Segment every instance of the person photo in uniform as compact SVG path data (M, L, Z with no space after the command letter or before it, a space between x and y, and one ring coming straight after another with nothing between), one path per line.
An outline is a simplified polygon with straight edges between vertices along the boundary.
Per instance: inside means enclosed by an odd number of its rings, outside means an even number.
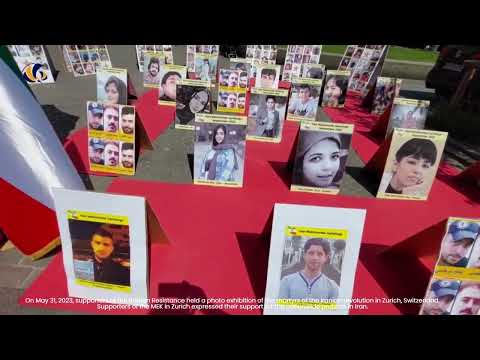
M103 157L104 153L105 145L103 141L99 139L92 139L94 138L90 139L90 162L94 164L100 165L104 165L104 159Z
M119 155L120 155L118 142L112 141L107 141L105 144L104 157L105 161L105 165L110 166L118 166L119 162Z
M104 89L106 97L106 103L111 104L127 104L127 88L125 83L116 76L110 76L105 84Z
M266 111L257 113L257 120L256 135L260 136L273 138L278 136L280 125L280 116L279 111L275 109L276 101L275 96L268 95L265 99Z
M102 105L97 103L91 102L88 105L88 116L87 114L88 120L87 118L89 129L94 130L102 131L104 130L103 121L103 114L104 110Z
M385 172L382 177L381 183L379 188L379 192L395 194L422 194L426 192L424 181L427 174L435 164L437 159L437 150L435 145L431 140L425 139L414 138L405 142L396 152L391 172Z
M330 132L302 130L299 137L298 149L296 154L293 174L292 185L296 185L332 189L339 189L341 181L344 175L351 135L346 135ZM348 143L348 147L342 144Z
M426 301L423 304L421 312L421 315L448 315L450 314L449 310L460 286L460 281L437 280L433 281L429 289L425 298Z
M200 170L200 174L201 178L206 180L229 181L235 181L235 173L239 168L237 158L237 152L235 146L229 142L226 125L219 125L214 128L213 133L212 147L205 155L203 158Z
M288 113L293 115L302 116L310 118L315 118L318 106L318 97L312 97L312 89L310 85L306 84L301 84L294 90L297 90L296 95L297 95L294 99L289 105L288 109Z
M335 300L338 298L339 288L337 284L323 273L324 267L330 263L331 251L330 244L327 239L317 238L312 238L306 241L303 252L304 268L299 271L282 278L280 284L279 299L324 299Z
M452 308L451 315L480 315L480 282L463 281L460 287L455 300Z
M337 107L345 104L345 102L348 83L348 78L345 76L340 76L332 75L328 77L325 86L322 104L322 106L333 107Z
M134 147L134 143L128 143L124 142L121 146L121 163L124 168L133 168L135 159Z
M102 228L100 228L92 234L90 244L93 252L94 270L94 281L99 282L118 285L129 286L130 284L130 272L128 268L113 260L111 255L114 253L116 244L112 233Z
M150 57L149 62L147 67L147 71L144 72L144 84L153 85L158 85L160 82L159 74L160 68L160 59L156 57Z
M130 106L122 106L121 111L121 122L120 126L123 133L126 134L132 135L134 134L135 124L135 111L134 107Z
M184 125L193 122L197 113L210 112L210 107L211 93L206 87L194 87L182 85L177 87L176 111L175 115L176 123Z
M476 223L472 222L458 221L454 221L449 225L448 230L442 241L438 265L445 266L466 267L468 263L468 254L480 230L480 226Z
M162 76L161 84L162 96L160 96L160 100L167 101L175 101L176 99L176 85L177 81L181 79L181 75L179 72L175 71L169 71Z
M104 106L104 112L103 116L104 120L104 127L105 131L110 132L117 132L119 127L119 114L118 105L115 105L109 104Z

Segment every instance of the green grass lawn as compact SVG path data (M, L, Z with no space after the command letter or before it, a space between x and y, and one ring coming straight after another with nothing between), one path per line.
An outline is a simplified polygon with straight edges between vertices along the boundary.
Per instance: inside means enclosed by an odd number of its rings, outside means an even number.
M406 48L395 46L391 46L387 55L387 59L396 60L415 61L420 62L435 63L438 56L438 52L428 51L423 50L419 49L414 49ZM328 53L343 54L347 46L348 45L323 45L322 50L323 53ZM279 45L280 48L286 50L286 45Z
M438 56L438 52L421 50L422 49L414 49L406 48L395 46L391 46L387 55L387 59L396 60L415 61L422 62L434 63ZM334 53L343 54L345 51L347 45L324 45L321 52L330 53Z

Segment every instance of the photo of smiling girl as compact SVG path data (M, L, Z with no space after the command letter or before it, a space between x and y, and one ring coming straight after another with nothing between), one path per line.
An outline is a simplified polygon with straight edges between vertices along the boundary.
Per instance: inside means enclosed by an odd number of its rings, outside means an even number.
M321 124L304 121L301 127L294 167L291 190L296 191L317 192L321 193L336 194L339 192L341 182L344 176L346 164L352 136L353 126L345 124L340 126L343 130L335 129L339 125Z
M390 198L400 198L426 200L435 177L448 133L432 131L394 128L392 140L384 171L377 195L377 197Z
M322 107L343 107L345 103L348 84L348 80L350 75L350 71L327 71L327 73L325 85L322 102Z

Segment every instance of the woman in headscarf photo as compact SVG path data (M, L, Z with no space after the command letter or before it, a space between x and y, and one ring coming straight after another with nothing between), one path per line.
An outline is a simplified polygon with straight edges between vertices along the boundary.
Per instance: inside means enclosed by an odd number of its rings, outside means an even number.
M300 135L298 147L295 162L292 184L296 185L323 188L338 189L343 178L348 148L342 142L341 135L337 133L318 131L302 131Z
M196 113L210 112L210 103L211 95L207 88L186 86L187 85L177 86L177 95L175 119L175 123L185 125L194 121Z
M235 181L234 175L235 171L239 169L237 158L237 152L235 146L228 142L228 133L225 125L219 125L214 128L213 133L212 147L205 155L203 159L200 171L201 178L206 180L229 181Z

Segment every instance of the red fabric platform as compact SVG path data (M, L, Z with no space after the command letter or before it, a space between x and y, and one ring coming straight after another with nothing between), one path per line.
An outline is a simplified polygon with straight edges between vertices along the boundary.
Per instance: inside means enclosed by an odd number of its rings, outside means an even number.
M439 179L435 181L428 201L388 200L340 195L336 196L293 192L289 191L291 174L285 169L298 131L298 123L285 122L282 144L247 142L244 188L237 189L164 183L129 179L114 179L108 191L114 193L145 196L156 214L171 243L167 245L152 244L150 263L150 293L152 297L193 297L222 298L239 297L260 298L264 296L272 215L274 203L284 203L368 209L355 280L353 296L357 298L379 298L378 302L369 305L367 310L351 310L350 314L413 314L418 312L419 305L384 303L382 298L422 298L434 265L432 257L422 259L396 256L388 258L378 255L393 245L401 243L451 216L478 217L480 206L478 202ZM25 305L25 298L50 298L67 297L66 283L60 254L22 296L20 303ZM346 122L357 118L367 123L367 115L352 103L344 109L326 109L333 121ZM376 143L370 144L361 133L355 133L353 147L364 157L375 152ZM51 308L78 311L98 312L95 305L85 306L65 304L48 304ZM427 231L420 241L440 243L441 239ZM230 314L260 314L259 310L251 311L224 311ZM225 313L217 310L208 314Z

